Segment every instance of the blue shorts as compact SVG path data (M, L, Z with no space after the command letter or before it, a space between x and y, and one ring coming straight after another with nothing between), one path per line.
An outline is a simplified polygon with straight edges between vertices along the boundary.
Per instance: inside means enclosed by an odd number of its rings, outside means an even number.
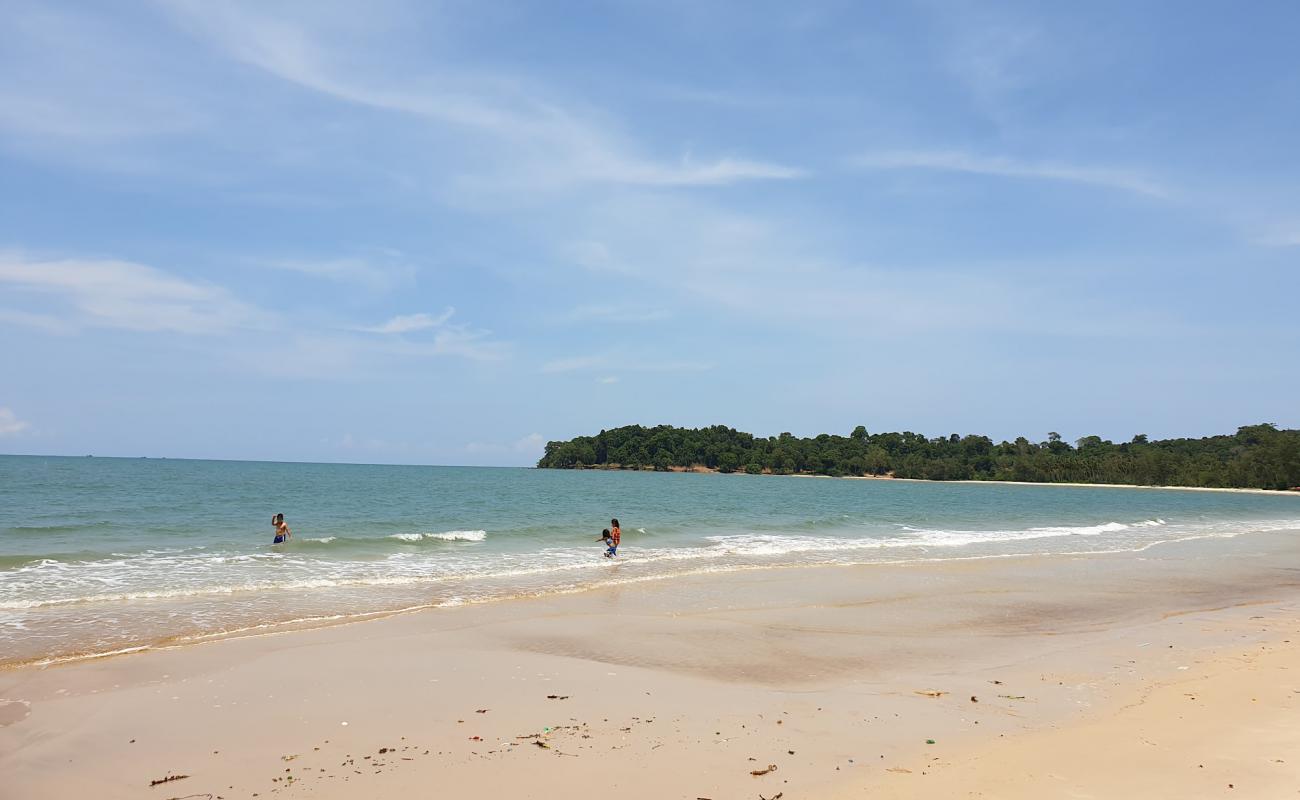
M285 542L285 537L277 535L273 540L273 544L279 544Z
M610 545L606 551L606 555L611 557L616 555L617 545Z

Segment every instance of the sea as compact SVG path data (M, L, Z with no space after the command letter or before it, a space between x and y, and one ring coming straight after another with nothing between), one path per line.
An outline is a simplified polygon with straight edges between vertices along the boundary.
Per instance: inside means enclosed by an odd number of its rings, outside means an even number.
M0 456L0 667L52 663L349 620L413 609L446 607L711 572L888 562L1144 551L1161 542L1300 530L1300 496L1154 489L924 482L711 474L72 457ZM605 559L599 536L613 516L622 520L622 543L616 559ZM288 543L273 546L272 514L283 513L294 535Z

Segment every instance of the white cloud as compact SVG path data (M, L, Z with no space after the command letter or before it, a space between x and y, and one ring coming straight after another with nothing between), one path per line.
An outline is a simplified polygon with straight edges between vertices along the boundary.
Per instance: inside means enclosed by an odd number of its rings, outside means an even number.
M455 357L484 362L502 361L510 356L511 344L493 339L490 331L472 329L464 325L446 325L427 338L396 336L372 336L334 330L303 330L272 337L253 346L242 347L231 355L237 366L269 375L310 379L334 379L346 381L384 372L418 360L443 357Z
M540 370L544 373L559 373L583 370L604 366L608 363L608 358L601 356L577 356L553 360L543 364Z
M9 407L0 407L0 436L7 436L16 435L28 430L31 425L27 422L19 419L15 413Z
M547 439L539 433L532 433L510 443L490 442L469 442L464 448L466 452L476 455L502 455L525 456L532 460L539 458L544 451Z
M957 151L890 151L860 155L850 160L853 165L860 168L874 170L896 170L915 169L956 172L1015 178L1039 179L1078 183L1126 191L1143 195L1164 198L1169 196L1169 191L1158 183L1137 172L1115 168L1073 165L1057 162L1042 162L1026 161L996 156L984 156Z
M532 433L514 442L512 446L516 452L539 455L543 452L546 442L545 437L538 433Z
M623 273L628 271L626 266L616 261L612 258L607 245L600 241L582 240L573 242L563 248L563 257L571 262L592 272L599 273Z
M690 360L668 360L627 355L611 355L578 356L558 359L544 363L541 368L542 373L560 373L586 371L609 368L638 372L700 372L712 369L713 365L707 362ZM617 381L617 377L610 380L602 378L601 382L611 383Z
M654 186L695 186L722 185L747 180L785 180L806 177L806 171L780 165L742 159L723 158L710 163L696 164L684 159L678 164L667 164L614 157L593 162L593 167L586 177L613 182Z
M76 327L68 322L52 315L35 313L12 309L0 309L0 324L6 323L54 334L65 334L75 332Z
M1267 247L1300 247L1300 223L1293 223L1289 225L1275 225L1265 233L1254 236L1250 239L1254 244Z
M51 308L34 311L0 308L0 324L18 325L56 334L74 333L84 328L108 328L150 333L223 334L216 354L241 367L280 376L346 378L369 365L449 355L479 361L497 361L509 356L510 344L493 339L491 332L449 322L455 310L449 307L437 316L425 313L398 315L374 327L352 327L349 334L310 324L309 318L299 318L289 331L277 325L277 317L241 301L223 287L186 279L143 264L119 260L75 258L38 260L15 254L0 253L0 288L12 290L7 293L47 299ZM433 335L415 339L396 335L427 331ZM382 337L358 336L354 332L377 333Z
M496 361L506 358L509 352L508 343L490 340L491 332L486 330L478 331L472 330L465 326L451 326L440 330L435 335L432 344L425 348L414 351L435 355L454 355L473 360L486 361Z
M258 315L256 309L238 300L222 287L190 280L144 265L128 261L89 259L34 260L15 254L0 254L0 284L7 284L14 290L50 297L64 306L63 312L52 317L69 326L113 328L145 332L171 332L189 334L211 334L253 324ZM51 316L23 312L25 319L9 314L9 321L32 323Z
M1042 65L1057 43L1048 41L1040 29L1022 24L971 19L958 23L947 56L948 66L953 76L970 90L975 99L992 111L1000 96L1023 88L1033 83L1038 74L1030 65Z
M501 157L523 161L505 172L511 181L552 184L595 182L661 187L720 185L752 180L785 180L803 177L803 169L733 156L700 161L686 157L676 162L646 157L608 125L596 123L596 113L583 114L548 96L545 89L511 76L475 75L446 69L432 74L371 74L355 63L356 50L349 46L359 38L354 19L284 19L265 12L265 8L177 0L169 5L180 21L230 57L290 83L345 102L413 117L489 138L504 147Z
M603 385L609 385L614 384L619 382L619 378L615 376L604 376L596 379L596 382Z
M584 323L598 322L602 324L613 323L633 324L660 321L670 318L673 313L667 309L654 307L644 308L630 306L586 304L575 308L563 317L565 322Z
M5 9L5 80L0 81L0 129L38 143L53 138L85 145L89 141L149 137L190 132L206 121L195 94L169 91L167 82L175 67L156 48L120 46L123 30L120 20L86 14L68 14L47 3L7 5Z
M378 326L368 327L361 327L356 329L365 332L383 334L399 334L419 331L443 326L454 314L454 308L449 307L436 317L426 313L420 313L394 316L386 322Z
M316 278L340 283L360 285L378 291L384 291L411 280L415 273L414 266L399 262L383 264L361 258L340 258L315 260L273 260L262 262L264 266L279 270L294 272Z

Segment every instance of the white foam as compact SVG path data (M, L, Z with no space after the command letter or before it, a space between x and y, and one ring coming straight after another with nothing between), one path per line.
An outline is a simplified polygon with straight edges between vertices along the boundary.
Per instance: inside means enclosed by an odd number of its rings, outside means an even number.
M409 533L392 534L387 538L410 542L415 542L427 540L448 541L459 541L480 542L486 540L487 534L485 530L454 530L443 532Z
M770 534L744 534L706 537L726 552L735 555L758 556L777 556L789 554L826 551L913 547L953 547L1069 536L1092 536L1129 530L1130 525L1113 521L1095 525L1081 526L1052 526L1013 530L959 530L903 528L906 535L880 538L855 538ZM1166 524L1161 520L1137 524L1146 527Z
M447 541L463 541L480 542L485 540L487 536L486 530L453 530L440 533L429 533L425 534L425 538Z

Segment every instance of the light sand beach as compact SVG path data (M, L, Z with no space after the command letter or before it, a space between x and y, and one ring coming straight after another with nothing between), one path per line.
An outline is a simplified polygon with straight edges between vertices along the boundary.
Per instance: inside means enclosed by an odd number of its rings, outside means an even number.
M1300 797L1300 547L1291 533L1157 545L1142 554L1024 557L850 567L756 570L649 581L580 593L433 610L326 628L221 641L63 665L0 671L0 795L5 799L259 797L762 798L947 797L1010 798Z

